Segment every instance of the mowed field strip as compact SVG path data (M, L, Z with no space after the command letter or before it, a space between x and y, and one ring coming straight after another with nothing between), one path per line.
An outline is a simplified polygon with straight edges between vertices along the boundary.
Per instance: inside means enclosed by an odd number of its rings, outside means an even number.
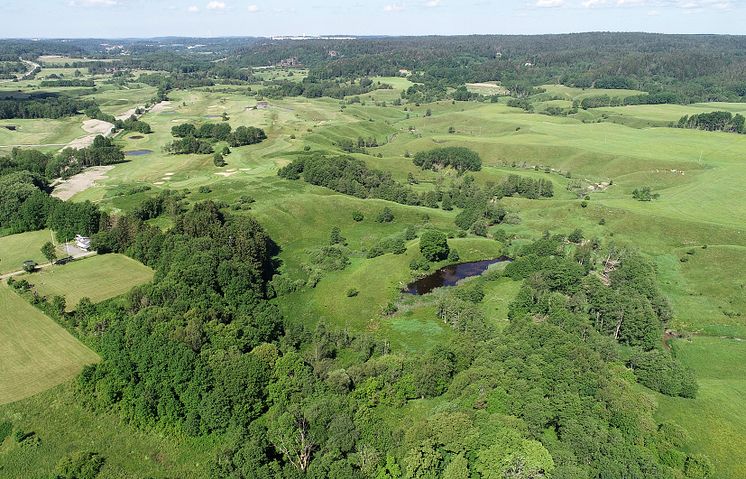
M64 382L76 375L84 365L96 362L100 359L95 353L72 336L60 326L11 290L3 283L0 287L0 373L0 404L10 403L38 393Z
M50 298L57 295L64 296L68 305L68 309L72 309L85 296L95 303L118 296L127 292L134 287L151 280L154 272L149 268L134 260L122 255L112 254L91 257L83 260L79 260L63 266L57 266L29 275L25 275L19 278L25 279L34 285L39 294Z
M40 250L45 243L54 239L50 230L41 230L0 237L0 274L18 271L22 269L22 263L27 260L33 260L40 264L47 262Z

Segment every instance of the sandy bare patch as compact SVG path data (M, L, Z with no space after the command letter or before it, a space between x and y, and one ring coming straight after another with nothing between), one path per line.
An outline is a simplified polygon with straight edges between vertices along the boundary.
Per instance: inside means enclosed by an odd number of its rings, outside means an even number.
M64 201L68 200L76 194L85 190L93 186L96 181L107 178L106 173L114 167L112 164L105 166L98 166L89 168L84 171L65 180L60 181L54 188L51 195Z
M171 108L169 108L172 102L168 101L162 101L151 107L150 112L155 113L159 113Z
M171 122L176 123L187 121L186 119L175 119L171 120Z
M131 116L136 114L137 108L132 108L128 110L115 117L117 120L121 120L123 121L131 117Z
M244 171L245 172L250 171L253 169L249 168L241 168L240 171Z
M485 90L489 90L490 92L494 92L502 94L507 94L510 92L506 88L500 85L495 82L483 82L479 83L467 83L465 87L470 88Z
M82 149L90 146L93 142L96 136L101 135L107 137L111 135L111 131L114 126L113 124L100 120L90 119L83 122L82 127L83 130L90 134L73 140L64 147L69 148Z
M157 181L159 182L155 182L152 184L160 186L161 185L165 184L165 182L161 181Z
M223 172L217 172L214 174L225 177L229 177L237 173L237 171L227 171Z
M174 173L172 172L168 172L164 174L164 177L169 177L174 175Z

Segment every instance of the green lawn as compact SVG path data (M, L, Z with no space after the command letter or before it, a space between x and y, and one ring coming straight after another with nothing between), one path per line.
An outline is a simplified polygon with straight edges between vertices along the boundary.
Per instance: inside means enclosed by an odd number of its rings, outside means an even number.
M0 237L0 274L22 270L22 262L30 259L35 261L39 264L48 262L40 250L45 243L53 239L51 231L47 230L42 230Z
M68 309L73 308L84 297L88 297L94 302L99 302L126 293L135 286L148 282L152 279L153 271L149 268L134 260L122 255L112 254L91 257L75 261L65 265L54 266L29 275L21 276L34 285L39 294L49 297L60 295L66 298Z
M746 462L743 455L746 450L746 416L743 409L743 402L746 395L746 371L743 367L746 362L746 341L707 337L695 337L691 342L680 340L674 343L675 352L680 359L695 371L700 388L696 399L672 398L658 395L659 407L657 415L658 420L672 421L683 427L690 434L686 445L690 451L704 453L713 461L716 471L715 477L719 479L736 479L746 477Z
M0 284L0 404L10 403L38 393L66 381L77 374L83 365L96 362L99 357L56 323L11 290L4 284Z

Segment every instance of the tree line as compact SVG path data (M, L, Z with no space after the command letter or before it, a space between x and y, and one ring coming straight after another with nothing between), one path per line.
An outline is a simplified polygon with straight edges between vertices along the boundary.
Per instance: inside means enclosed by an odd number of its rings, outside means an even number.
M716 112L696 114L689 116L685 115L677 122L677 127L682 128L699 129L709 131L719 131L743 134L746 133L746 118L740 114L735 114L725 111L714 111Z

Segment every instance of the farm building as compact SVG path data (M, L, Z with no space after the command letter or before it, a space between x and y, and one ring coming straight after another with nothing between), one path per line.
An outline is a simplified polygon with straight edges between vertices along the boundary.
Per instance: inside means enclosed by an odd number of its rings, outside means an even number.
M76 235L75 238L76 246L84 250L88 250L90 247L91 238L83 236L80 235Z

